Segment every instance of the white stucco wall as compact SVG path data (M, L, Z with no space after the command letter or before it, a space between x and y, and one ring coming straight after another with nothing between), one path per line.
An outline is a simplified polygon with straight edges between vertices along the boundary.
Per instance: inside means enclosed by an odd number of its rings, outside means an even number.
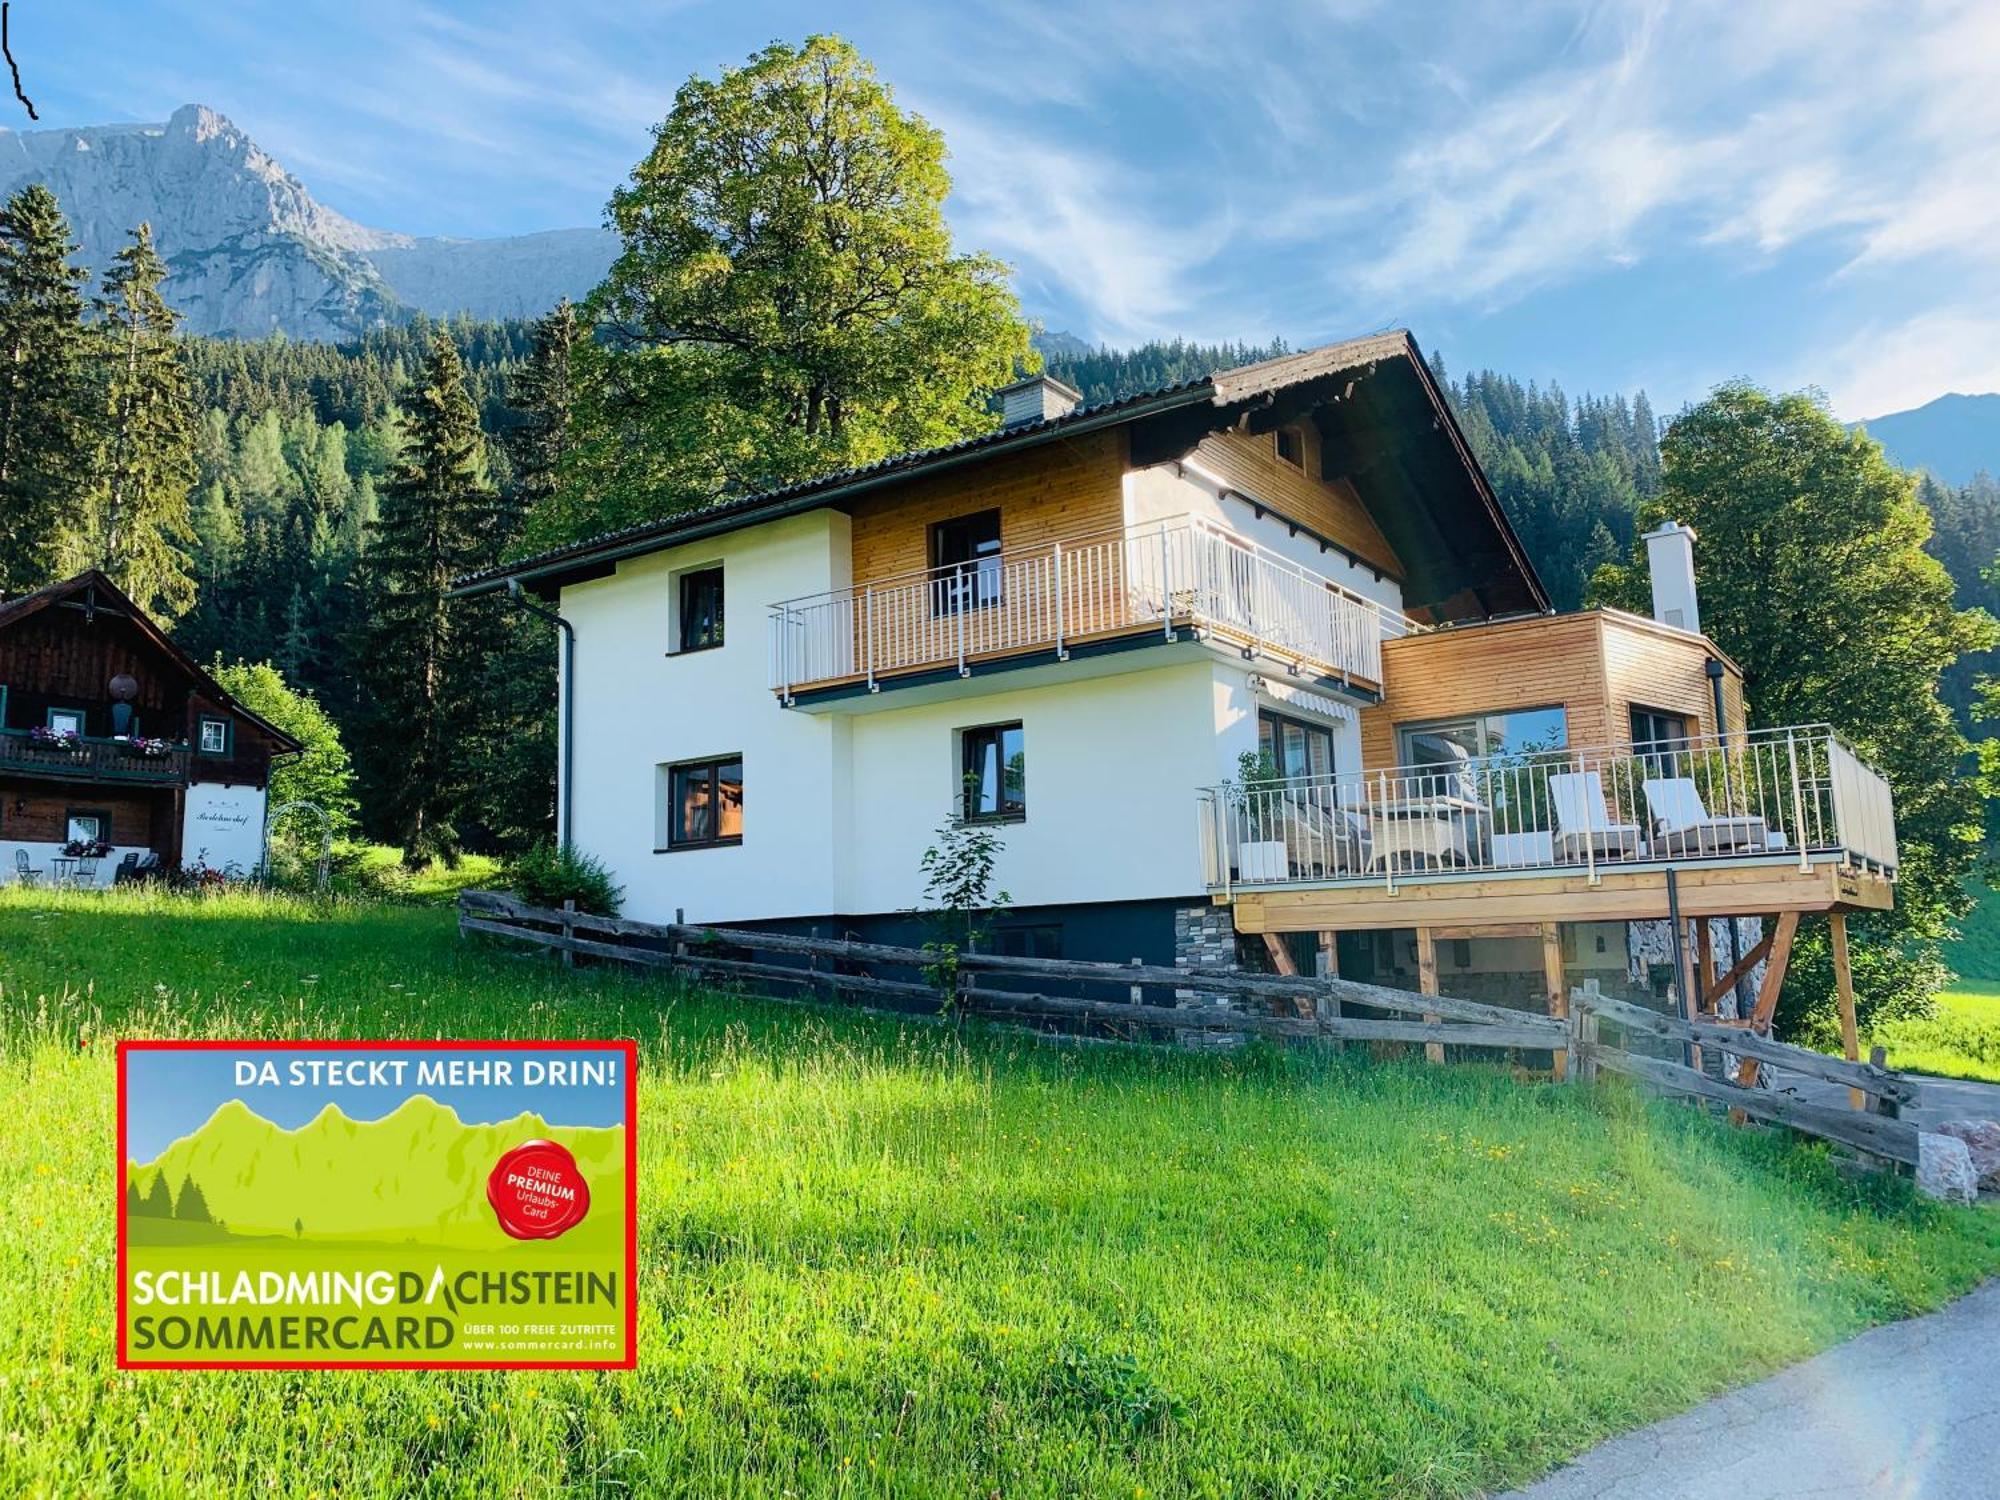
M1322 549L1310 536L1293 535L1289 527L1271 515L1258 517L1253 506L1237 498L1219 496L1215 487L1190 474L1177 473L1174 465L1166 464L1128 472L1124 478L1125 515L1128 526L1189 514L1213 521L1326 578L1400 613L1402 609L1402 589L1392 578L1379 578L1366 567L1352 563L1340 552Z

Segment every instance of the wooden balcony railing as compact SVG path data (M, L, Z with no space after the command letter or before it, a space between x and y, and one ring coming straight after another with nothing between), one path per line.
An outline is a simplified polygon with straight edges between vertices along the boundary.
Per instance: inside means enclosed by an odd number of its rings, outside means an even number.
M899 674L954 668L963 677L981 660L1046 649L1061 659L1072 648L1094 640L1152 630L1168 635L1185 625L1318 676L1381 684L1380 641L1421 628L1403 616L1235 533L1196 518L1184 517L1007 553L973 563L880 580L771 606L771 685L787 702L802 687L860 680L872 688Z
M1822 724L1635 745L1534 751L1333 776L1218 785L1200 793L1207 883L1220 891L1243 885L1395 882L1410 875L1491 872L1591 873L1604 869L1693 859L1748 858L1795 860L1807 868L1815 855L1834 854L1857 866L1893 877L1898 862L1893 803L1887 782Z
M0 770L87 780L172 784L188 780L191 754L187 745L173 744L160 751L147 754L136 741L96 737L75 737L62 744L41 743L28 729L0 729Z

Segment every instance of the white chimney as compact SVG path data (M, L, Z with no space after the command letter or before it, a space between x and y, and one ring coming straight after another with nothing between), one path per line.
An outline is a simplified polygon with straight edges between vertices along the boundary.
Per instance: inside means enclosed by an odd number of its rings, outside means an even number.
M1663 625L1696 633L1701 631L1694 566L1693 545L1697 537L1693 529L1677 521L1669 521L1643 536L1647 546L1653 605L1653 617Z
M1001 388L995 393L999 400L1004 429L1060 417L1075 409L1082 401L1081 393L1062 382L1046 375L1036 375Z

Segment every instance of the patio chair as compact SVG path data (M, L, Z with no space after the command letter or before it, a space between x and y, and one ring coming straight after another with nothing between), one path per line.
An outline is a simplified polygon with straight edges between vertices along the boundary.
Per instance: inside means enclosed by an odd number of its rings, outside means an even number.
M1281 806L1278 823L1286 847L1287 865L1294 876L1322 877L1360 873L1368 867L1370 836L1366 821L1346 809L1325 806L1311 799L1296 801L1288 799Z
M17 848L15 854L16 884L26 887L35 887L40 885L43 871L31 865L30 858L26 850Z
M1753 815L1711 817L1692 777L1645 779L1643 788L1654 823L1656 842L1669 855L1680 856L1762 851L1770 847L1770 832L1764 819Z
M70 884L73 889L95 889L100 860L95 858L84 858L78 862L72 874Z
M1638 857L1644 850L1640 829L1636 824L1614 822L1607 803L1600 771L1550 774L1547 785L1554 824L1554 852L1558 862L1572 862L1590 857L1601 859L1628 859Z
M136 878L139 858L139 851L128 851L119 861L114 870L112 884L116 886L130 882Z

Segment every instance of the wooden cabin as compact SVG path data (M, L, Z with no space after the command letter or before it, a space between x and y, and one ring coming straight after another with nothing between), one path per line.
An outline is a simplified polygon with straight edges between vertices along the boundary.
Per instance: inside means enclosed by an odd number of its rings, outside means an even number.
M199 866L246 876L262 862L268 790L273 761L302 749L298 741L240 704L106 576L94 570L0 604L0 880L105 885L123 876Z

